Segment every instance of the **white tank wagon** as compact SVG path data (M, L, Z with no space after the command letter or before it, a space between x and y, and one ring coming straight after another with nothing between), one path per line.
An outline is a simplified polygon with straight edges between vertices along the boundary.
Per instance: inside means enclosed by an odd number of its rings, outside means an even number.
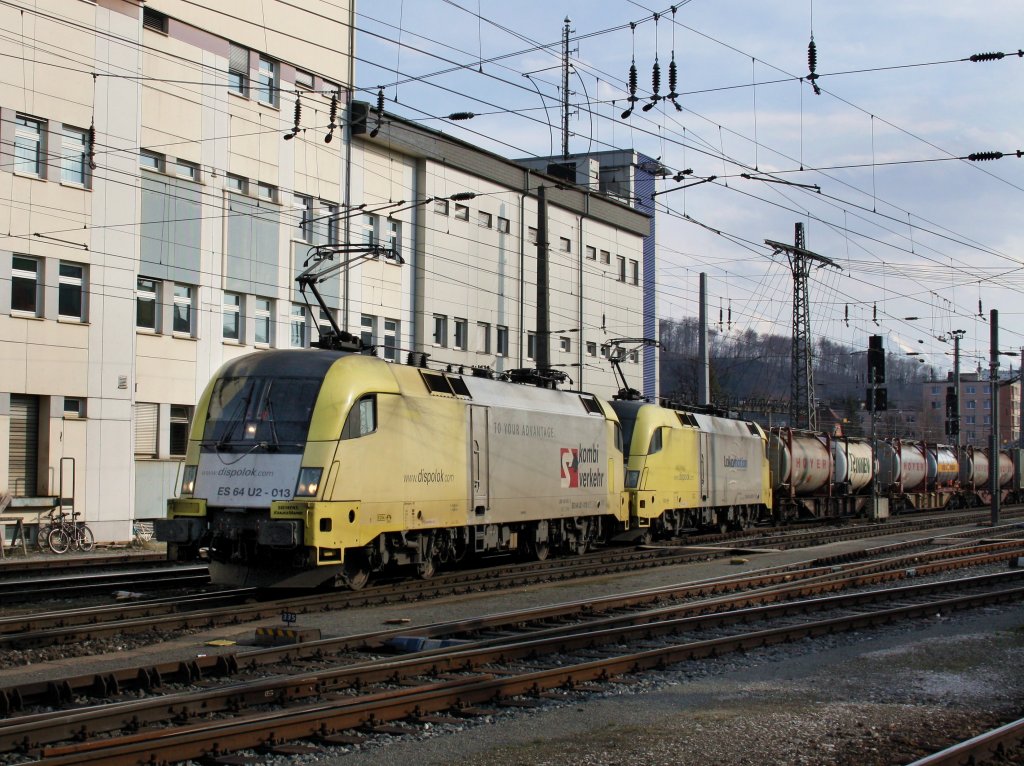
M834 463L831 444L832 440L828 434L794 429L787 427L779 427L771 430L768 446L768 455L773 493L773 516L778 522L803 517L819 517L841 515L833 496Z

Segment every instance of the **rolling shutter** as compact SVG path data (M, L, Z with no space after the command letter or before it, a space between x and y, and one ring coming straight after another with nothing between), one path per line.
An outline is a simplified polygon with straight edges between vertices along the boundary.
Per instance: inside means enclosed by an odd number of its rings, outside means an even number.
M134 452L136 456L157 457L158 417L159 404L153 403L135 403L134 408L134 424L135 446Z
M34 497L38 492L37 478L39 435L39 397L11 394L10 406L9 478L11 489L15 496Z

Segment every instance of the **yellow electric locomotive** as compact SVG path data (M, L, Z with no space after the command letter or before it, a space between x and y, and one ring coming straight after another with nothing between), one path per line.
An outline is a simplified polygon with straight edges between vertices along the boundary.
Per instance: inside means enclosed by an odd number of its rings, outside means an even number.
M214 579L221 582L307 586L333 581L359 588L373 572L405 564L428 577L439 564L497 552L517 552L540 560L552 552L583 552L592 541L623 531L629 516L622 490L624 463L620 426L612 408L592 395L390 363L372 356L336 351L281 350L251 354L226 363L209 383L196 408L179 497L168 501L168 517L157 524L157 538L167 541L170 557L189 561L206 549Z
M630 518L630 535L638 540L670 536L697 529L739 529L766 517L773 502L766 450L767 438L760 426L753 422L673 409L635 400L616 400L611 403L623 428L627 457L625 485Z

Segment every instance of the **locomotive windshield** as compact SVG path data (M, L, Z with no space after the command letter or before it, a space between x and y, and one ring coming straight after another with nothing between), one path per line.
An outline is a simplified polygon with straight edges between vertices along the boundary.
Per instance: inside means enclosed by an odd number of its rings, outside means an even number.
M301 452L304 446L313 410L322 382L320 378L245 377L224 377L215 382L211 397L202 439L202 447L223 451L250 450L257 448L286 452Z

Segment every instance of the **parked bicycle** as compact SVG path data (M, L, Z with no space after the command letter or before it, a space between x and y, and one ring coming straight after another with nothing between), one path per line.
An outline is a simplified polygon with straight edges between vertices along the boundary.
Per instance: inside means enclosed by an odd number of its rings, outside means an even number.
M50 547L55 553L62 554L70 549L86 551L91 551L95 543L93 533L85 522L80 522L76 520L81 514L77 511L70 514L62 513L58 518L60 522L50 532L47 539Z
M154 527L152 522L141 521L133 519L132 524L132 535L131 544L133 548L141 549L146 547L146 544L152 540L154 533Z
M65 521L66 513L60 508L55 506L49 510L45 516L40 517L36 535L36 547L41 552L47 552L51 551L48 539L51 532Z

